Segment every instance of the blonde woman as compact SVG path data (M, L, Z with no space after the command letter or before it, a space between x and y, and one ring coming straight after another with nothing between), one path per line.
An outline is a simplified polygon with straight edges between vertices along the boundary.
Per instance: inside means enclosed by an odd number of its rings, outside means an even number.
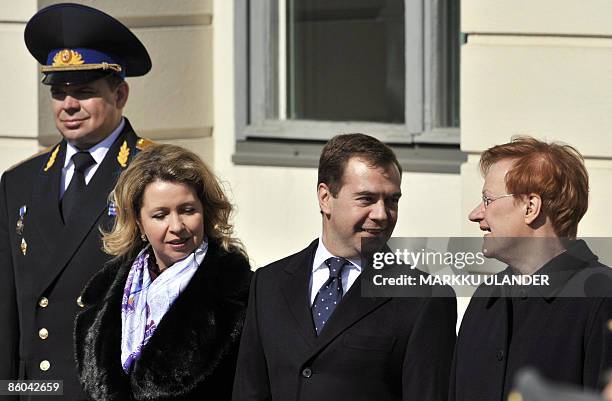
M232 208L216 178L197 155L180 147L169 145L155 145L141 152L121 175L111 196L117 215L112 231L103 234L103 248L115 258L89 282L81 295L86 308L77 316L75 328L75 344L78 372L85 391L92 400L123 400L140 399L153 400L230 399L238 346L248 295L251 272L246 254L240 242L232 236L232 226L228 221Z

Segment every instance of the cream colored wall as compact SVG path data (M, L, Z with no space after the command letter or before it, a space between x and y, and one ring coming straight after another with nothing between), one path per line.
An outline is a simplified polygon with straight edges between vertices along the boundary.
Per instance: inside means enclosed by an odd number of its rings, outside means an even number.
M509 141L512 135L526 134L550 141L561 141L572 145L585 155L590 177L590 207L579 227L579 236L607 236L612 234L612 226L609 212L612 190L609 184L612 180L612 95L612 27L606 17L612 13L612 3L604 0L596 0L585 3L572 0L501 0L492 2L487 0L462 0L462 31L468 33L468 42L463 46L461 56L461 149L472 154L461 171L462 201L462 213L466 214L478 200L482 180L477 171L478 154L489 146ZM463 233L478 235L477 226L464 221Z
M612 11L612 4L607 0L590 0L586 2L575 0L473 0L461 0L461 13L462 31L468 33L508 33L516 35L535 34L567 35L572 36L599 35L612 35L612 27L609 21L609 16Z
M23 43L23 29L26 21L36 8L35 1L25 1L18 2L1 2L0 7L0 51L0 75L4 77L3 84L3 96L0 96L0 109L2 113L0 120L0 172L34 153L38 150L37 133L37 115L36 110L38 101L37 90L37 76L36 67L32 60Z

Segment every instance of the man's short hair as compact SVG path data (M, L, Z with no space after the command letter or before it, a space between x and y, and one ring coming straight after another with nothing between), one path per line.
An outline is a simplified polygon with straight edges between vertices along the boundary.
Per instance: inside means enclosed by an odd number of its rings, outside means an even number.
M401 177L402 169L394 153L391 148L373 137L359 133L353 133L338 135L329 140L323 149L320 157L318 171L318 184L325 183L329 188L332 195L336 197L343 184L342 180L345 168L349 160L354 157L358 157L371 166L386 167L393 165L397 167Z
M505 159L515 160L513 166L507 173L505 179L508 193L519 195L534 193L539 194L542 199L542 211L550 220L556 234L560 237L575 238L577 233L577 225L588 209L588 176L582 155L570 145L554 142L549 144L528 136L520 136L512 139L510 143L494 146L483 153L480 160L480 170L484 176L493 164Z
M108 76L104 77L110 89L113 90L117 88L120 85L125 82L125 80L119 76L115 74L109 74Z

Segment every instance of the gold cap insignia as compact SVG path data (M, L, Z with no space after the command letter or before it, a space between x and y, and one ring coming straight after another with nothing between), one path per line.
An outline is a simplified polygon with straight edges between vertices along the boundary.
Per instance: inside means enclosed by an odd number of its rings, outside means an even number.
M117 158L118 163L124 168L127 167L127 164L130 152L130 148L128 146L126 141L124 141L119 151Z
M58 144L53 152L52 152L50 157L44 169L45 172L49 170L54 164L60 147Z
M67 49L63 49L56 54L53 59L52 66L55 67L59 67L75 65L80 65L84 63L84 61L81 54L73 50Z

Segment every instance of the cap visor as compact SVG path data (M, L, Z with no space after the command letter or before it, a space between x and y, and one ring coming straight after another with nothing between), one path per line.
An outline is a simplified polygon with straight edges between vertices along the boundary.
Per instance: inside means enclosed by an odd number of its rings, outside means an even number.
M84 84L113 74L113 71L95 70L88 71L70 71L52 72L46 73L41 82L46 85L59 85L80 84Z

